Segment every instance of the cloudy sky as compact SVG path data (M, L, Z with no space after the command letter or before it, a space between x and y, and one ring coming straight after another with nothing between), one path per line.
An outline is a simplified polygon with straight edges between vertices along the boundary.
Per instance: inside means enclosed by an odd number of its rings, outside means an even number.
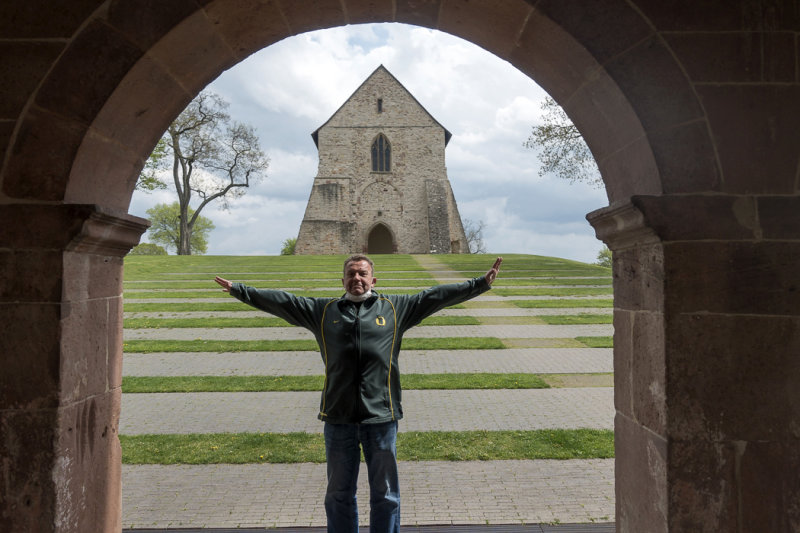
M467 41L433 30L398 24L353 25L291 37L261 51L221 75L207 88L229 101L232 119L253 125L270 160L267 179L249 189L244 197L231 202L228 212L210 205L201 213L212 220L217 228L210 234L208 254L225 255L279 255L283 240L297 236L318 164L318 153L311 137L379 65L383 64L453 136L446 149L447 171L462 218L485 222L484 240L489 253L529 253L593 262L602 245L585 219L585 214L608 204L604 190L583 184L570 184L555 177L539 177L536 153L522 145L541 116L540 104L546 93L515 67ZM173 191L149 193L135 192L130 209L131 214L146 217L146 210L158 203L175 201Z

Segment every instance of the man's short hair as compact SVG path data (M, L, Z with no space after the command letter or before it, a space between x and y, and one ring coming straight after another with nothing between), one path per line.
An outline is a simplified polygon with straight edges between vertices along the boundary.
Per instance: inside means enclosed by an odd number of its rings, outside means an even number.
M348 264L354 262L366 261L370 266L371 271L371 275L374 275L374 263L370 258L365 255L361 254L355 254L348 257L345 261L343 265L343 276L346 275L346 269Z

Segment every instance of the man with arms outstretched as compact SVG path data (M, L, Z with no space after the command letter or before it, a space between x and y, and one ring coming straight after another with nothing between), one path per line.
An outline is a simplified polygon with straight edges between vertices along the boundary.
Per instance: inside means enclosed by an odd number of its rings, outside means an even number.
M400 500L396 454L397 423L402 417L400 377L398 359L403 333L428 316L444 308L470 299L488 290L499 272L502 258L497 258L491 269L484 275L461 283L436 286L413 295L382 295L372 290L376 283L372 261L366 255L352 255L344 263L342 284L346 292L341 298L308 298L277 290L261 290L218 277L214 278L225 292L254 307L283 318L293 325L306 328L315 334L325 368L325 376L318 418L324 422L328 483L325 502L329 533L358 533L358 517L356 494L361 448L366 460L370 489L370 533L399 533Z

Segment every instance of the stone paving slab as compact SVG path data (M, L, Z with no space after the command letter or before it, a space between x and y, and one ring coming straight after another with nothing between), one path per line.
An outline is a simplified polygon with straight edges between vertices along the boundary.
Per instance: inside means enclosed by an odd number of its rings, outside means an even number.
M475 373L586 373L613 372L613 350L604 348L520 348L499 350L412 350L402 351L400 357L400 370L405 374ZM304 351L299 352L171 353L125 354L123 361L123 375L128 376L237 376L256 375L271 376L294 375L320 375L325 371L319 352Z
M562 389L500 390L403 390L403 405L405 417L401 422L401 430L408 431L526 430L561 428L587 428L612 429L614 417L613 388L566 388ZM123 395L119 431L123 435L146 434L244 432L300 432L321 433L323 425L316 417L319 409L320 392L252 392L248 393L146 393Z
M416 326L405 333L403 338L477 337L522 338L570 338L578 336L611 336L613 332L613 324L594 324L592 325L499 325L439 326ZM312 332L298 327L265 327L261 328L167 328L133 329L123 330L123 340L281 340L314 339Z
M486 461L476 462L400 462L401 498L401 523L408 525L443 524L511 524L551 522L574 523L599 521L605 522L614 520L614 459L587 460ZM251 527L280 527L321 526L325 524L323 500L326 481L325 464L203 465L122 465L122 522L124 528ZM364 466L359 480L360 524L368 524L368 491Z

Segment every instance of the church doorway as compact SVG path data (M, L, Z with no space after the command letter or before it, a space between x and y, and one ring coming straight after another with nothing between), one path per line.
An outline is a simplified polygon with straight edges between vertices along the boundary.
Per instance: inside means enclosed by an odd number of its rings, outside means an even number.
M395 247L394 239L391 231L385 224L379 223L369 232L367 243L367 253L372 254L389 254L394 253Z

